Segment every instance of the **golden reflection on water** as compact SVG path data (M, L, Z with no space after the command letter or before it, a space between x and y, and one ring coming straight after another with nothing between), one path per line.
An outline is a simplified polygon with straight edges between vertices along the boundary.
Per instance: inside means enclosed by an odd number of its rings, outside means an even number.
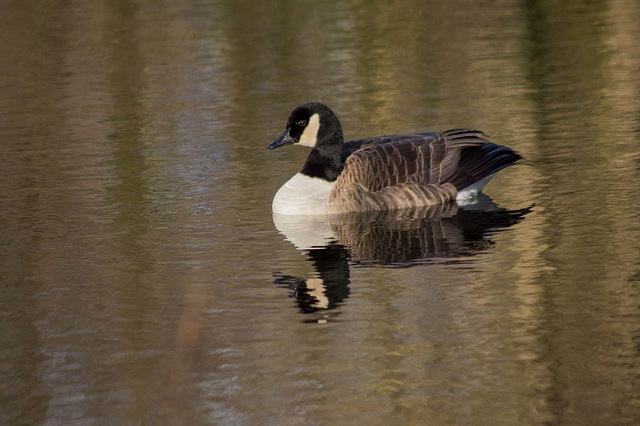
M640 418L638 369L640 329L638 190L640 186L640 6L637 1L403 2L148 2L6 2L0 16L0 98L0 424L79 423L261 423L636 424ZM464 126L477 127L523 154L530 165L503 170L486 189L499 207L515 212L535 202L535 208L518 222L469 242L451 214L438 221L395 221L369 229L363 222L329 226L338 241L335 279L349 282L331 293L321 289L317 267L324 259L298 251L273 228L269 202L278 187L299 169L307 152L295 149L267 154L262 147L281 130L292 107L308 101L325 101L340 115L347 138ZM312 314L301 314L273 282L292 288L306 280ZM394 251L373 243L408 233L448 244L412 245L399 237ZM386 256L396 267L401 259L415 259L410 268L355 267L379 263ZM464 262L433 262L435 251Z

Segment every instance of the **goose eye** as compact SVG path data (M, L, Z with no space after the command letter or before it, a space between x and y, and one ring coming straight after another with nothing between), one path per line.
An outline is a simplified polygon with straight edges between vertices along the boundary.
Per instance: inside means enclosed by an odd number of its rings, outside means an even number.
M297 121L296 124L301 127L305 127L306 125L306 121L304 120L299 120L301 121Z

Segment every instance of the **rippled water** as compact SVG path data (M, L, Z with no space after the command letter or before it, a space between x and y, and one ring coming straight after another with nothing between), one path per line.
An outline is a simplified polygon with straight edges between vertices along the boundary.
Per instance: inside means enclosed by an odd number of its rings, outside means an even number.
M7 0L0 5L0 298L0 424L638 424L640 416L640 17L637 1L418 2L150 2L26 2ZM527 164L502 171L484 191L491 197L476 206L449 206L389 214L352 215L314 223L293 223L271 217L270 202L277 188L300 168L307 152L297 147L267 153L264 147L281 133L291 108L308 101L325 101L339 114L347 138L465 126L479 128L527 157Z

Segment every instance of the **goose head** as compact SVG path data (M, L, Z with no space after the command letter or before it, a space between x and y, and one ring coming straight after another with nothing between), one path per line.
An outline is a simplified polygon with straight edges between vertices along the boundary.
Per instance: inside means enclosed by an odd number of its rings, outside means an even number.
M316 149L336 148L340 149L343 141L342 131L340 123L338 119L331 109L322 103L309 103L304 105L299 106L292 111L287 122L286 129L277 140L270 144L267 148L269 150L288 145L298 145Z

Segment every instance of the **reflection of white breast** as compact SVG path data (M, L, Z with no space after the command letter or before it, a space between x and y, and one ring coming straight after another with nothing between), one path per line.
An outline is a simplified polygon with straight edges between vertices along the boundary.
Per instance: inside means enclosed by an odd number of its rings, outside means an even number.
M273 213L287 215L314 215L326 213L330 194L334 184L325 180L311 177L298 173L279 189L274 198L272 206Z
M289 241L295 245L297 249L302 250L309 249L315 247L322 247L328 244L332 240L337 239L331 227L328 217L323 215L307 216L301 216L283 215L273 214L274 223L279 232Z

